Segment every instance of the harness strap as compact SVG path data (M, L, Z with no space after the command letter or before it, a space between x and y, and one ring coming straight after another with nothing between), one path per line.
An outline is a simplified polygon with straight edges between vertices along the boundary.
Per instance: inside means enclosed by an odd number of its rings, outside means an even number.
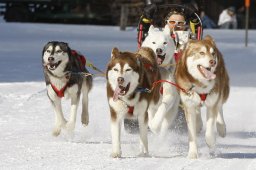
M168 83L174 86L183 92L187 94L189 94L189 92L181 87L179 85L169 81L165 80L159 80L155 82L154 82L151 89L152 92L153 88L154 88L158 85L157 84L165 82L166 83Z
M67 87L67 84L64 84L66 85L59 90L56 86L51 83L50 84L51 86L54 91L58 97L62 98L63 96L64 98L64 93Z
M134 107L135 106L128 106L128 114L132 116L133 115Z
M77 57L78 61L83 65L80 67L85 67L86 65L86 57L75 50L71 50L71 53L72 57Z
M163 87L161 87L159 91L162 96L163 94Z
M179 52L175 52L173 56L175 60L175 61L177 64L182 55L182 51L180 50Z
M202 94L199 94L200 97L202 101L205 101L207 97L208 94L206 93Z
M153 71L153 66L151 64L147 63L145 63L144 66L146 69Z
M87 66L93 69L94 70L95 70L100 73L102 74L100 75L105 75L105 72L102 71L91 63L91 62L87 60L86 65Z

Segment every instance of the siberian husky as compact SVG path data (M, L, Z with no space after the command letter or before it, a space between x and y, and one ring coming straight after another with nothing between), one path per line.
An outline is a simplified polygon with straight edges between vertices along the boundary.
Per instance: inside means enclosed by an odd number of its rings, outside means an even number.
M163 82L162 85L162 94L160 99L157 104L152 103L150 106L148 111L149 115L149 127L153 133L159 133L162 135L164 135L171 124L176 117L178 112L179 102L180 101L179 96L175 87L168 83ZM173 41L172 37L171 39L169 26L167 24L163 29L155 28L152 24L149 29L148 35L144 41L141 47L148 47L152 49L155 53L156 59L159 66L165 66L161 68L160 67L161 79L166 80L173 83L175 82L173 76L172 66L175 62L173 57L175 49L174 39Z
M121 156L120 134L121 124L124 118L131 118L135 117L138 118L139 125L140 141L140 155L148 155L148 142L147 137L148 125L147 127L148 119L147 110L150 102L159 100L159 88L155 88L151 93L144 92L140 92L139 88L150 89L152 84L152 83L160 78L160 75L154 53L151 49L147 48L141 48L137 53L125 52L120 52L117 48L113 48L110 62L108 63L106 75L107 81L107 93L108 101L110 109L111 117L111 124L112 146L112 152L111 156L115 158Z
M186 117L189 134L189 148L188 157L194 159L198 157L197 142L197 133L199 133L203 125L201 117L200 106L205 105L207 109L206 128L205 136L206 142L209 147L213 147L215 144L215 126L216 124L218 133L221 137L225 137L226 133L226 127L223 115L222 107L228 98L229 94L229 78L224 63L222 55L217 48L211 36L207 36L202 40L189 41L186 46L182 56L176 67L175 75L177 83L184 91L180 90L181 101L183 102Z
M88 107L88 93L92 87L92 76L84 76L83 74L88 72L85 66L85 61L83 57L75 52L71 50L67 43L54 41L48 43L43 47L42 57L43 67L47 89L47 94L50 100L54 110L55 114L55 125L53 131L53 136L57 136L60 134L62 127L71 132L75 127L76 117L81 92L83 97L82 102L82 111L81 120L82 124L86 126L89 122ZM62 111L61 101L62 97L71 98L71 111L69 119L67 123Z

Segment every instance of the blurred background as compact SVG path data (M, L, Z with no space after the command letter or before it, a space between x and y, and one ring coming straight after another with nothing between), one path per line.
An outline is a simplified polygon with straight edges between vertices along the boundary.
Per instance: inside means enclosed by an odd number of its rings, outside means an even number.
M219 14L225 9L231 6L235 7L238 23L238 29L243 29L245 26L245 13L244 0L178 0L109 0L0 0L0 13L6 22L26 22L49 23L81 24L106 25L115 25L136 26L142 13L144 7L149 3L155 3L159 5L168 4L193 4L197 9L199 14L203 11L216 23L218 22ZM256 29L256 0L251 0L249 26L250 29Z

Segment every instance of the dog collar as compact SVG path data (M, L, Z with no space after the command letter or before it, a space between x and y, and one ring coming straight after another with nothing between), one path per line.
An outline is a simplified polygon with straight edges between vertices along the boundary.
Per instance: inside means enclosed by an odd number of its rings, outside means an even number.
M206 99L208 94L206 93L202 94L199 94L199 95L201 99L202 102L203 100L203 103Z
M204 102L206 100L207 96L209 93L201 93L201 94L194 91L196 93L200 96L201 101ZM190 95L192 90L192 89L196 86L192 84L191 88L188 88L190 89L186 91L189 92L186 94Z
M133 115L134 107L135 106L128 106L127 104L128 110L128 114L132 116Z

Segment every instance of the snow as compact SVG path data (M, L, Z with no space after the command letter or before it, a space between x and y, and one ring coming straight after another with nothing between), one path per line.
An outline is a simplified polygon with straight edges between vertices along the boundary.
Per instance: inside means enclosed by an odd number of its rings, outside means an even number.
M118 27L102 26L70 25L5 23L0 21L0 128L0 169L106 169L145 169L152 170L159 169L188 170L192 169L201 170L239 170L243 169L256 170L256 82L255 69L256 57L256 31L250 29L248 48L244 44L244 30L205 30L204 35L209 34L214 37L218 46L224 57L231 81L231 91L229 99L224 106L224 114L227 126L227 134L226 138L217 137L217 142L214 150L209 150L204 140L203 131L198 138L199 154L199 159L193 160L186 158L188 147L187 132L179 133L170 130L166 139L161 140L155 135L149 133L149 157L138 157L139 145L139 139L138 135L127 134L123 129L121 138L122 146L122 158L118 159L111 158L110 115L106 97L106 83L105 78L99 77L94 78L94 86L89 96L89 106L90 122L88 127L84 128L80 122L81 107L79 108L78 117L74 134L64 132L58 137L54 137L50 134L54 124L54 114L46 94L45 86L41 63L41 55L43 46L49 41L56 40L68 42L71 47L86 55L89 60L102 70L105 70L112 48L117 47L121 50L136 51L136 28L129 28L125 31L120 31ZM63 101L65 116L69 116L69 101Z

